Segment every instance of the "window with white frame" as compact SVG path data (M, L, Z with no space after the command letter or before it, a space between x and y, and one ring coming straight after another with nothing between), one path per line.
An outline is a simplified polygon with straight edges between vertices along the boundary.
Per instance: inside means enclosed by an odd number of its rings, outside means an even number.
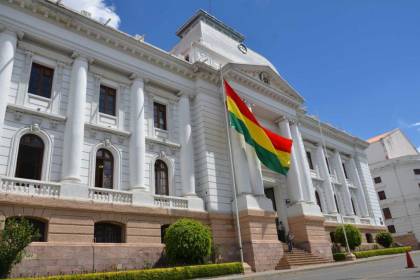
M54 73L54 69L34 62L33 61L31 70L28 91L29 93L46 98L51 98L52 89Z

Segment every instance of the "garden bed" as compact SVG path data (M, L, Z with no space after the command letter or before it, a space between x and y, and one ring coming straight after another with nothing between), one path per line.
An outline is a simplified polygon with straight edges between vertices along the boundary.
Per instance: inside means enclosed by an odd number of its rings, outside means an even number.
M171 280L194 279L194 278L211 277L243 273L243 267L241 263L237 262L233 263L213 264L176 267L170 268L162 268L113 272L92 273L86 274L62 275L34 278L15 278L11 280L68 280L156 280L160 279Z

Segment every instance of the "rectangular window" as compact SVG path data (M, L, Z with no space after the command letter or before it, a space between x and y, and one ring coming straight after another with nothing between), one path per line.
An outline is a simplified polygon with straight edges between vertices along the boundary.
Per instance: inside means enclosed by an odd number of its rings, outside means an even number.
M166 108L166 105L154 102L154 127L157 128L164 130L167 130Z
M385 200L386 198L386 196L385 191L379 191L378 194L379 200Z
M110 115L115 116L116 114L116 89L101 85L100 88L99 110L99 112Z
M391 212L389 208L384 208L382 209L385 220L389 219L393 219L392 218Z
M31 73L30 76L28 92L32 94L47 98L51 98L52 85L53 81L54 70L36 63L32 63Z
M343 170L345 175L345 178L348 179L349 178L348 175L346 168L344 163L342 163Z
M375 177L374 179L374 183L377 184L381 183L382 182L381 177Z
M420 169L414 169L413 171L415 175L420 175Z
M306 154L309 166L311 170L314 170L314 166L312 161L311 152L307 151L306 150Z
M396 230L394 225L388 225L387 227L389 232L392 233L396 233Z
M325 161L326 159L327 168L330 175L331 173L331 172L328 158L326 156Z

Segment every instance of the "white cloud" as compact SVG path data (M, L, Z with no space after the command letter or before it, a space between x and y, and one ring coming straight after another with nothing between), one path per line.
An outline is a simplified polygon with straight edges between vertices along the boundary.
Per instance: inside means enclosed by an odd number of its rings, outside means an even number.
M420 126L420 122L415 122L417 123L410 124L410 127L419 127Z
M82 10L89 12L91 14L92 18L104 24L108 19L111 19L107 26L113 27L117 29L120 23L120 18L115 11L115 7L107 5L104 0L63 0L62 4L70 8L79 12Z

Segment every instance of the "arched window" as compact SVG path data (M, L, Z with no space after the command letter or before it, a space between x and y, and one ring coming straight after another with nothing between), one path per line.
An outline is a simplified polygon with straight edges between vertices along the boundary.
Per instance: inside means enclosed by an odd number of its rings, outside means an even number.
M30 217L10 217L6 219L6 226L8 225L8 221L10 221L10 219L14 219L18 220L23 219L27 220L37 234L37 236L32 237L32 242L46 242L47 240L47 223L42 220Z
M41 180L43 158L44 156L44 143L40 137L36 135L32 134L27 134L22 136L20 140L16 165L15 177L28 179Z
M123 227L120 225L114 223L106 222L98 222L94 224L94 242L97 243L122 243L123 241Z
M318 205L320 208L321 212L323 212L322 205L321 206L321 201L318 191L315 191L316 201Z
M337 208L337 212L340 213L340 209L338 205L338 202L337 197L334 193L334 197L336 208Z
M154 168L155 174L155 193L158 195L169 195L169 187L168 172L168 168L166 164L161 160L156 160Z
M161 225L161 241L162 245L164 243L164 239L165 235L167 229L169 228L170 224L163 224L165 225Z
M100 188L104 188L113 189L113 183L114 177L113 179L114 169L114 159L112 154L109 150L103 149L99 149L96 154L96 159L95 182L95 187Z
M365 234L367 243L374 243L372 234L371 233L367 233Z
M336 243L336 239L335 232L330 232L329 235L330 235L330 239L332 243Z

